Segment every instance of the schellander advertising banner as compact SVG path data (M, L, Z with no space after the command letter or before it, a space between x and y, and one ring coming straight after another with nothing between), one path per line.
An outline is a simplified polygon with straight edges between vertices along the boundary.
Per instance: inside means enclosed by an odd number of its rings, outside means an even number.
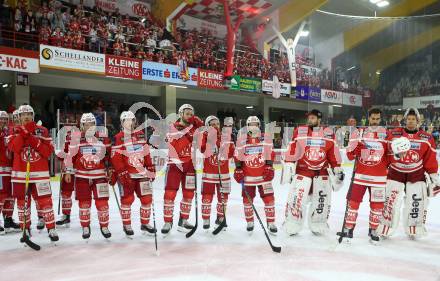
M168 83L175 84L182 84L192 86L197 86L198 78L198 70L195 68L189 68L189 80L182 79L178 66L174 65L164 64L147 61L143 61L142 66L142 80L148 80Z
M263 92L262 91L262 80L257 78L247 78L241 77L240 82L240 90L243 91L259 93Z
M120 78L140 80L142 79L142 60L122 57L114 56L110 55L106 55L105 72L106 76L116 77Z
M271 95L273 91L273 80L262 80L262 91L266 94L267 94ZM288 83L280 83L280 92L281 96L288 97L290 96L291 92L291 85Z
M88 73L101 74L105 74L105 55L96 53L82 51L51 46L45 45L40 45L40 66L47 68L57 69L71 71Z
M5 70L10 71L30 73L38 73L40 72L38 56L38 53L36 52L19 49L4 47L0 47L0 70Z
M217 89L224 89L224 77L223 73L211 71L209 70L198 69L198 84L197 82L198 87L204 88Z

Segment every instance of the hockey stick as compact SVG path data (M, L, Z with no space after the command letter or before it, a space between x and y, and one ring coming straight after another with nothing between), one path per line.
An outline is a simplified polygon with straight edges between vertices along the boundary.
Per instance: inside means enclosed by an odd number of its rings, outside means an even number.
M267 240L273 252L280 253L281 251L281 247L273 245L271 240L268 234L260 217L252 200L252 199L246 189L244 183L244 181L241 182L242 188L248 200L251 204L255 214L263 230Z
M195 171L195 224L193 228L186 234L186 238L190 238L196 231L198 226L198 202L197 185L197 174L196 167L194 167Z
M62 196L63 176L61 164L60 162L60 184L59 193L58 204L58 208L57 212L58 216L60 215L61 199Z
M223 219L219 225L212 233L214 235L216 235L222 231L222 230L226 225L226 210L224 202L224 198L222 190L223 186L222 184L221 173L220 164L220 160L219 149L217 152L218 175L220 187L219 191L220 191L221 202L222 206L223 214Z
M345 237L344 232L344 230L346 222L349 206L349 199L347 199L346 204L346 210L345 210L343 223L341 229L340 235L336 235L339 236L338 240L338 244L342 243L343 238ZM358 160L358 156L355 156L353 168L353 170L350 183L349 188L347 195L347 198L351 198L352 189ZM364 130L361 130L360 135L361 139L363 136L363 134Z
M112 188L115 198L116 204L117 202L118 210L121 211L121 208L117 194L113 185Z
M190 238L196 231L198 226L198 203L197 184L197 162L196 160L197 154L196 146L195 148L193 144L194 149L193 164L195 172L195 182L194 180L195 187L195 224L193 228L186 234L186 238Z
M152 209L153 223L154 233L155 245L156 255L159 256L158 244L157 239L157 234L156 223L155 212L154 197L153 190L153 186L151 187L152 193Z
M28 217L27 219L28 203L29 197L29 193L30 187L29 189L30 168L30 152L31 148L29 147L28 146L28 150L26 162L26 168L25 189L25 200L24 213L23 232L22 237L20 240L21 243L24 243L32 249L38 252L41 248L39 245L31 241L29 237L26 232L26 228Z

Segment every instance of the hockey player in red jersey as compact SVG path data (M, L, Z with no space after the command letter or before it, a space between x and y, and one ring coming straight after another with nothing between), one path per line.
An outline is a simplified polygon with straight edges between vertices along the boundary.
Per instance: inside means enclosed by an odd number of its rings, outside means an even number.
M193 149L192 144L194 135L197 129L203 126L203 121L198 117L194 115L194 108L188 104L184 104L178 109L179 119L173 124L171 124L169 132L167 136L169 145L169 160L167 168L164 198L164 219L165 223L161 231L164 234L168 234L172 227L173 222L174 202L176 195L180 185L182 186L182 200L180 204L180 213L178 225L178 230L182 232L188 232L194 227L188 221L195 189L195 171L193 163Z
M135 115L130 111L123 111L120 116L121 128L123 129L116 135L111 158L113 167L115 171L119 184L121 199L120 213L122 218L124 232L128 236L132 236L134 232L131 226L131 206L135 199L134 194L135 192L141 203L140 210L141 232L148 234L153 234L157 231L149 224L153 198L152 183L155 178L155 168L152 162L149 148L144 130L135 130L136 120Z
M246 126L247 131L246 135L239 136L236 145L236 149L234 157L236 168L234 174L234 179L239 183L243 183L244 187L251 198L252 201L256 195L257 189L264 203L264 207L268 229L271 234L277 234L277 228L275 222L275 201L272 183L274 176L274 172L273 163L275 155L273 148L272 140L265 138L262 141L262 135L260 129L260 121L258 117L254 116L247 117ZM252 204L248 199L244 190L242 190L242 196L243 200L245 217L247 222L247 231L252 232L254 228L254 214Z
M378 232L382 236L387 237L393 234L398 226L400 217L400 208L403 196L404 209L403 213L404 229L409 238L414 239L425 235L427 231L425 225L428 202L428 197L434 195L439 191L440 181L437 173L438 169L434 139L431 134L419 129L420 116L418 110L414 108L408 108L404 115L404 119L406 124L404 128L397 128L389 131L388 138L391 147L389 155L391 163L388 172L386 190L386 199ZM432 183L427 185L427 181Z
M61 199L62 217L56 223L57 226L64 226L68 228L70 225L70 218L72 206L72 195L74 188L74 181L75 183L74 175L72 174L67 175L66 170L66 163L63 161L62 168L62 177L60 181L61 187L60 185L61 191ZM66 132L66 136L64 144L63 152L57 152L57 154L60 154L60 161L65 160L67 158L65 156L68 152L72 136L72 133L74 133L78 130L77 127L70 127Z
M20 231L19 225L14 222L12 218L13 212L14 210L15 200L12 196L11 176L12 162L12 153L8 151L7 146L9 138L12 133L13 128L8 126L9 121L9 117L8 113L4 111L0 111L0 214L4 213L3 214L4 223L4 227L0 227L0 234L4 234L13 231Z
M90 224L90 213L92 198L92 194L96 206L101 232L105 238L111 238L111 233L108 228L109 220L109 207L108 203L109 195L109 187L108 183L110 167L109 168L110 160L111 144L109 139L106 134L98 131L96 127L96 119L92 113L84 113L81 117L80 122L81 132L72 134L66 161L66 172L65 179L68 183L72 181L72 174L75 178L74 185L76 197L79 205L79 218L83 231L82 238L86 239L90 238L91 231Z
M344 176L343 170L340 166L341 161L338 147L335 142L334 133L332 129L321 126L322 113L315 109L308 113L308 117L307 126L301 126L295 129L292 140L285 155L284 159L285 163L283 168L282 183L287 183L290 187L289 195L287 199L285 229L289 235L296 235L302 229L305 215L305 209L310 198L310 205L308 213L308 217L309 227L313 234L318 235L324 234L328 231L329 227L327 222L330 211L332 190L337 191L342 187ZM329 176L329 168L333 176Z
M347 211L345 215L345 223L343 231L336 234L343 237L348 241L353 238L353 233L356 223L359 207L366 191L369 191L370 210L369 221L369 233L370 241L376 243L380 240L376 232L382 212L385 199L385 189L387 172L389 163L387 150L388 144L386 139L387 135L386 129L380 126L382 112L378 109L374 108L369 110L368 127L354 131L351 135L347 150L347 156L349 160L355 160L355 173L353 182L347 194Z
M217 195L217 218L215 222L218 226L224 219L224 210L226 210L227 203L231 188L231 183L229 171L229 161L233 156L235 147L231 139L231 131L224 127L224 135L220 129L220 124L219 119L215 116L208 116L205 121L205 126L209 128L208 131L203 133L201 144L201 151L204 155L204 159L202 183L202 209L203 229L210 229L210 222L211 206L215 192Z
M54 214L52 204L48 159L53 151L52 141L46 128L36 124L33 120L34 116L34 112L32 107L28 105L23 105L18 108L21 126L16 126L8 144L8 149L14 153L12 171L12 191L13 195L17 200L17 205L20 223L21 227L26 228L28 236L30 234L31 214L31 205L30 194L39 205L38 206L45 222L51 241L58 241L58 236L55 227ZM27 174L27 162L30 162L30 169L29 174ZM27 220L24 226L24 221L25 211ZM30 183L26 191L26 182Z

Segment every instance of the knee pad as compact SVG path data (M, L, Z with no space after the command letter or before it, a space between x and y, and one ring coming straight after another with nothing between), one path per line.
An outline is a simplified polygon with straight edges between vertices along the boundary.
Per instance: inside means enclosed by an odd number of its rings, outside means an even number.
M150 205L152 202L152 197L151 195L148 195L140 197L140 201L142 205Z
M177 190L165 190L164 197L164 201L173 201L173 203L177 194Z
M125 196L121 197L121 204L131 206L134 201L134 194L132 194Z
M95 201L95 205L97 209L97 210L102 211L108 210L109 206L108 208L108 200L104 199L98 199L96 200Z
M41 197L37 199L39 207L40 210L45 209L52 208L52 198L50 197L44 196L46 197Z
M194 190L182 190L182 197L185 199L192 200L192 199L194 196Z

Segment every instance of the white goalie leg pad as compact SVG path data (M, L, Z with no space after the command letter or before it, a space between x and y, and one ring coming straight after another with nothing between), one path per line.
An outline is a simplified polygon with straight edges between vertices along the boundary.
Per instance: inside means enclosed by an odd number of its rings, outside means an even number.
M407 182L406 186L406 190L404 198L404 208L403 215L405 230L406 234L413 238L425 236L427 233L425 225L426 215L428 205L429 201L427 193L427 185L423 180L418 182L412 183Z
M378 234L384 237L388 237L392 235L397 228L399 224L401 208L402 200L404 189L404 184L393 180L387 180L386 189L385 187L386 197L384 207L380 221L377 231Z
M299 175L295 175L292 184L291 183L287 204L286 220L284 226L286 233L290 235L294 235L300 232L303 226L304 221L303 216L304 218L305 207L307 203L308 195L313 179Z
M315 234L325 234L329 230L328 221L329 213L330 215L332 189L330 181L328 176L320 176L318 177L314 177L313 182L313 192L311 202L308 213L308 222L310 230Z

